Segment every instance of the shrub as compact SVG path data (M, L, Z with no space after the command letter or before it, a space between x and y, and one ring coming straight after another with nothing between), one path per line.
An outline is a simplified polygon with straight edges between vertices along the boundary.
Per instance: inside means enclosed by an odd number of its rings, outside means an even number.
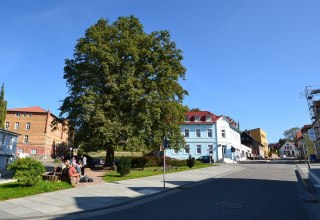
M145 170L144 169L146 166L149 160L147 157L134 157L133 159L132 157L131 163L131 167L136 168L140 168L141 170Z
M181 167L186 166L186 160L171 160L170 164L175 167Z
M14 174L13 178L17 180L21 185L26 186L28 187L33 186L42 180L42 176L41 175L45 172L45 168L42 163L36 160L37 159L27 158L21 158L16 160L11 164L8 167L9 170L13 170Z
M123 157L123 156L118 160L117 165L117 172L122 176L126 175L130 173L131 159L130 157Z
M192 168L195 164L195 159L193 156L192 158L190 154L189 157L186 161L187 166L190 168Z

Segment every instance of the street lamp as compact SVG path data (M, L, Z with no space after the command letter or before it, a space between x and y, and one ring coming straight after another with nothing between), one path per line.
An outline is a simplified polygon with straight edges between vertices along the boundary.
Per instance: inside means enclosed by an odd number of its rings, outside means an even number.
M70 148L70 159L71 161L71 156L72 148Z

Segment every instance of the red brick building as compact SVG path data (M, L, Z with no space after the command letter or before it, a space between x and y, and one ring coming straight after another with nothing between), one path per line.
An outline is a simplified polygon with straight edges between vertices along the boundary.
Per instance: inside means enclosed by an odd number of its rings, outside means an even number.
M5 129L14 132L21 134L17 146L17 153L26 153L32 155L51 156L55 152L57 147L67 142L68 137L68 133L67 128L63 126L62 121L48 110L48 111L36 106L37 107L16 108L7 110L6 118L5 123ZM57 122L55 127L52 123L53 120Z

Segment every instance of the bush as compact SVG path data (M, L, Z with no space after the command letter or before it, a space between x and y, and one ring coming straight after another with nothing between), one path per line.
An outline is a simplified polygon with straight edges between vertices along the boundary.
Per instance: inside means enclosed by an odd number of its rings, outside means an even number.
M130 173L131 159L130 157L124 157L122 156L118 161L116 165L117 165L117 172L122 176L126 175Z
M21 158L16 160L11 164L8 167L9 170L13 170L14 174L13 178L17 180L21 185L26 186L28 187L33 186L42 180L42 176L41 175L45 172L45 168L42 163L36 160L37 159L27 158Z
M186 166L186 160L173 160L169 163L173 166L176 167L181 167Z
M195 159L193 156L192 158L190 154L189 157L186 162L187 166L190 168L192 168L195 164Z
M132 157L131 163L131 167L136 168L140 168L141 170L145 170L144 169L146 166L148 162L149 161L147 157L134 157L133 159Z

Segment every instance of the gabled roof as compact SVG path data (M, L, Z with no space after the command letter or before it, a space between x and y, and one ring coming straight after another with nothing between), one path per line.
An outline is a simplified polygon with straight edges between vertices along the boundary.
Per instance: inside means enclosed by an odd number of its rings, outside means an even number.
M184 122L186 123L199 124L211 124L216 122L220 117L221 116L216 116L216 115L208 111L190 111L186 113L186 118L187 116L189 121ZM199 117L200 119L199 121L195 121L195 117ZM207 117L210 117L211 119L209 122L207 119Z
M45 110L38 106L34 106L34 107L16 108L6 110L9 112L24 112L39 113L45 113L49 112Z

